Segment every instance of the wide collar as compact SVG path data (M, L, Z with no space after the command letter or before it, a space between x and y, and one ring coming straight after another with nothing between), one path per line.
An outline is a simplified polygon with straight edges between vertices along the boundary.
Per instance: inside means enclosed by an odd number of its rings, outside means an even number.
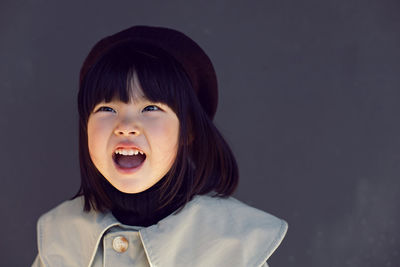
M168 216L155 225L145 228L140 228L139 233L151 267L188 266L259 266L263 264L280 244L287 230L287 223L269 214L246 205L233 198L221 198L206 196L195 196L179 213ZM83 198L80 197L63 203L40 218L38 224L38 239L39 253L45 266L90 266L94 258L103 234L109 229L115 226L123 226L115 219L111 213L83 212Z

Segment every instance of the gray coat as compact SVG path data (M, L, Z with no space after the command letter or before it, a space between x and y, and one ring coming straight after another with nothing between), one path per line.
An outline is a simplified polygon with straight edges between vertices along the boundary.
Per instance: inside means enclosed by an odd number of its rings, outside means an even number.
M40 217L37 228L38 244L38 254L32 266L55 266L60 267L71 266L131 266L176 267L184 266L199 267L208 267L239 266L252 267L267 266L266 261L279 245L287 231L287 226L286 222L260 210L251 207L233 198L220 198L208 196L195 196L179 213L168 216L155 225L147 227L135 227L123 225L117 221L111 213L83 212L83 197L67 201Z

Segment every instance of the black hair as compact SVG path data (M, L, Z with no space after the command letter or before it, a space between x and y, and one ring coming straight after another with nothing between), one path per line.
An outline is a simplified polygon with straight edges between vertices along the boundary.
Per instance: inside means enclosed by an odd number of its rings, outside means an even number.
M97 104L103 101L108 102L116 98L127 104L130 100L132 92L131 87L133 75L136 74L144 95L149 101L167 104L176 114L179 120L179 134L178 149L175 161L164 178L160 196L165 206L179 195L183 198L185 203L191 200L193 196L213 192L215 196L225 197L231 195L237 187L238 181L238 168L233 153L224 139L204 110L198 100L187 74L178 61L161 49L150 45L130 41L126 41L113 46L98 59L96 63L91 66L80 85L78 96L79 126L79 154L81 178L81 186L75 197L83 195L85 202L84 207L85 211L95 210L104 211L112 208L112 204L104 189L104 184L106 180L94 165L90 157L88 146L87 123L90 115Z

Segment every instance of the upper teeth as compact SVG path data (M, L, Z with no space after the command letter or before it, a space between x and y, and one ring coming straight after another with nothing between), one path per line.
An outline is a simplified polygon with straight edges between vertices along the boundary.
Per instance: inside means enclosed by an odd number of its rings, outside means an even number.
M139 153L143 155L143 152L135 149L124 149L120 148L122 149L117 149L115 150L115 154L128 155L138 155Z

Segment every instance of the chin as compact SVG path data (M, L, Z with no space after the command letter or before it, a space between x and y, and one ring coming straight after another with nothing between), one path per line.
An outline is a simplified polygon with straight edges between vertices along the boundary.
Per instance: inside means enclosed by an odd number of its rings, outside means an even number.
M147 189L131 188L120 188L116 187L120 192L129 194L133 194L142 192L146 190Z
M135 183L130 182L132 183L127 184L125 180L124 182L118 184L114 183L111 183L111 180L110 182L115 188L121 192L131 194L139 193L144 191L151 187L153 185L146 185Z

